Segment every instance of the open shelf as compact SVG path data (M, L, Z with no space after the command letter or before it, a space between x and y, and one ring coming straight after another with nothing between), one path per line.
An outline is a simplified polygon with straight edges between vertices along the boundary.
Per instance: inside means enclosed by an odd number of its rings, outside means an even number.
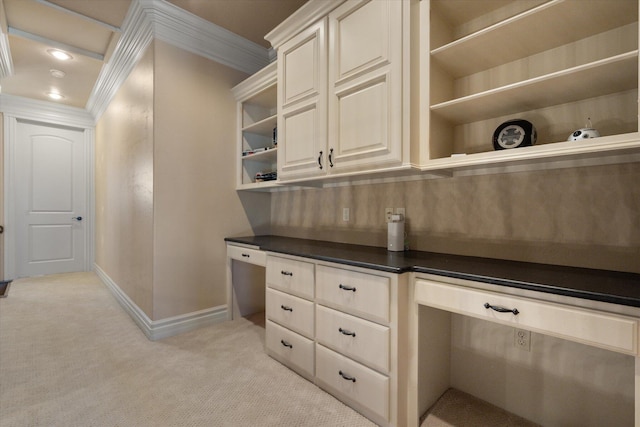
M455 124L478 121L509 114L519 110L526 111L629 90L638 87L638 50L535 78L441 103L432 106L431 110Z
M556 162L601 156L610 158L624 151L636 156L640 146L638 116L639 49L638 44L638 0L591 1L573 0L502 0L482 1L460 0L424 0L421 4L421 20L428 20L428 31L421 32L421 75L428 78L421 92L421 113L428 115L423 121L426 131L421 143L427 145L428 159L421 162L420 170L429 171L464 168L489 168L503 164ZM498 125L512 119L529 120L537 129L537 145L495 152L492 143L493 134ZM574 130L584 127L589 118L602 137L586 143L566 143L566 139ZM454 152L467 155L450 157Z
M613 2L592 0L580 2L577 8L575 0L552 0L533 8L525 10L515 15L433 49L431 53L432 58L442 64L455 77L471 74L563 45L568 44L599 33L637 21L638 17L638 4L632 1L619 1ZM503 8L516 7L518 3L506 1ZM442 1L432 1L434 8L442 7ZM478 2L491 6L492 2ZM495 10L482 12L497 14ZM453 2L445 1L450 8ZM487 47L492 47L491 51L487 53ZM527 5L527 1L518 4Z
M275 129L277 125L277 64L274 62L243 81L232 89L238 103L237 109L238 119L237 166L237 183L236 188L240 190L249 190L268 189L277 185L276 180L256 182L256 174L275 171L277 167L277 153ZM266 148L268 150L242 155L247 152Z

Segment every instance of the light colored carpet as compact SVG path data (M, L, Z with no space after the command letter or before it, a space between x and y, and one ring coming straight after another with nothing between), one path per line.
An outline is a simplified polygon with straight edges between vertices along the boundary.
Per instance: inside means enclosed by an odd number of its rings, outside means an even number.
M539 425L531 422L488 403L464 392L451 388L445 392L427 413L420 425L422 427L484 427L488 426L495 427L539 427Z
M9 297L0 300L0 426L96 426L336 426L371 427L372 423L311 383L303 379L266 355L263 348L264 332L261 316L218 324L156 342L149 341L121 308L106 288L92 272L14 280Z

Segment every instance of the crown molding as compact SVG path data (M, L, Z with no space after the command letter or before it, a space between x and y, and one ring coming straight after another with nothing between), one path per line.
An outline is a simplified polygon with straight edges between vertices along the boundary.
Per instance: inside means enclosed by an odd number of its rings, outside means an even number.
M86 107L96 120L100 118L110 102L140 59L151 42L155 38L185 50L249 74L253 74L270 63L268 50L233 33L181 9L165 0L134 0L122 25L122 33L110 61L103 66Z
M109 61L105 63L101 70L93 90L85 107L97 121L102 115L117 92L141 58L153 39L153 31L152 24L149 14L145 12L142 2L134 0L131 5L122 26L122 34Z
M252 74L269 64L269 58L268 49L263 47L163 0L137 0L148 5L154 25L154 37L180 48L249 74Z
M0 79L11 76L13 73L13 65L10 51L9 42L5 26L0 26ZM4 16L2 0L0 0L0 11L2 11Z
M324 0L309 0L285 20L265 36L265 39L270 42L273 47L277 49L285 42L307 27L310 22L315 22L323 18L346 0L334 0L330 1Z
M93 116L85 109L58 104L51 102L38 100L5 94L0 94L0 112L20 119L37 121L78 128L92 128L96 125Z
M277 63L274 62L255 73L245 80L234 87L232 89L235 99L241 102L261 91L277 83Z

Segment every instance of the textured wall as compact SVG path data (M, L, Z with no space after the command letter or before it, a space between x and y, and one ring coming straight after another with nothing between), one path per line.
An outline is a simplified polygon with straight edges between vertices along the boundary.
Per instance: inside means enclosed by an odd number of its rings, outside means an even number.
M372 184L277 192L272 195L272 234L355 243L376 246L386 246L385 207L405 207L411 249L547 263L640 272L640 171L640 163L489 175L467 176L395 183ZM342 222L342 207L351 208L351 221Z
M226 304L226 248L223 237L261 233L260 225L269 226L269 210L255 208L255 202L268 207L268 194L245 194L248 207L243 209L243 202L235 190L236 126L236 102L230 89L245 78L245 74L157 40L155 46L155 70L154 213L154 319L161 319Z
M96 128L96 263L148 316L152 317L153 273L152 267L153 251L153 182L154 178L153 163L153 47L150 47L120 89L99 121Z

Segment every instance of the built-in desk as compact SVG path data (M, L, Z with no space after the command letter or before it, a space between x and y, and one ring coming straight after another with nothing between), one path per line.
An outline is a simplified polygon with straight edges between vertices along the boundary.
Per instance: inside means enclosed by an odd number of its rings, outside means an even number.
M567 369L575 369L562 355L566 344L581 346L569 349L592 358L589 363L597 365L599 358L606 356L606 363L620 361L621 367L616 378L597 379L626 387L631 383L631 413L635 412L635 425L640 427L640 360L638 353L640 310L640 275L608 271L537 264L413 251L393 253L382 248L271 236L227 238L229 265L235 260L263 265L267 253L312 260L317 264L329 263L351 269L402 277L397 283L408 288L396 294L404 301L394 301L398 316L395 323L398 347L390 355L397 362L396 381L406 390L398 390L397 408L396 425L418 426L418 418L451 383L453 361L456 356L457 339L451 331L462 331L472 337L477 330L488 330L495 335L493 327L526 329L533 332L535 338L546 337L537 348L535 341L531 353L515 355L531 365L540 362L535 358L558 354L557 363L568 363ZM234 286L244 286L228 277L228 306L233 307ZM477 370L489 369L494 360L481 358ZM624 399L624 393L606 392L602 399ZM568 393L577 394L582 389L567 383ZM527 384L521 384L520 393L524 395L541 390L527 390ZM490 307L507 308L508 312L495 311ZM506 373L493 382L508 380ZM552 346L550 353L542 353L545 346ZM506 394L511 385L504 385L502 392ZM542 403L538 411L546 411ZM567 408L569 412L583 409ZM497 335L504 334L504 330L498 330ZM564 425L572 425L569 418Z

